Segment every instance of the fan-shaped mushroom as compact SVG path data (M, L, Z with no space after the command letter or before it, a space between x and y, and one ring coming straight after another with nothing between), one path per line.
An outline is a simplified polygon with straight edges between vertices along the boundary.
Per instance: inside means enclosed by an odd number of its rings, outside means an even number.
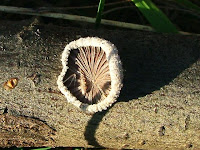
M119 95L122 85L122 80L123 78L121 62L119 58L117 48L113 44L106 40L95 37L89 37L85 38L81 38L75 41L70 42L65 48L62 54L62 59L61 59L63 67L62 71L58 78L57 83L60 90L66 97L68 102L69 102L89 113L93 113L107 109L107 107L111 106L116 100Z

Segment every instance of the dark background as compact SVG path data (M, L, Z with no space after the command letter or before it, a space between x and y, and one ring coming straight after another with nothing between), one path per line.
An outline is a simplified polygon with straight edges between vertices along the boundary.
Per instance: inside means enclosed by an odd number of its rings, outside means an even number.
M12 6L30 8L43 12L49 11L52 12L64 13L78 15L91 17L95 18L99 2L99 0L41 0L22 0L18 1L14 0L1 0L0 5ZM176 3L172 0L167 0L163 1L157 0L152 0L167 16L176 26L178 30L195 33L200 33L200 13L194 10L190 10L187 8ZM104 10L102 18L105 19L120 21L125 22L134 23L144 25L150 25L149 23L141 13L135 6L132 1L120 0L106 0ZM69 26L69 25L78 27L83 24L71 21L60 19L43 18L41 17L44 23L52 23L58 25L65 26ZM13 20L21 20L30 18L34 16L32 16L13 14L4 13L0 12L0 20L6 20L4 19ZM199 6L200 6L200 1L196 0L189 0ZM89 27L94 27L90 23ZM89 6L91 7L84 7Z

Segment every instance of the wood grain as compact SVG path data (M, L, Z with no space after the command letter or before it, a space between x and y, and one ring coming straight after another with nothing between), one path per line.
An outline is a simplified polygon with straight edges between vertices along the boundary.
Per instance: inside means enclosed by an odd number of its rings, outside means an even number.
M48 25L34 20L16 21L2 21L0 27L0 84L3 88L0 88L0 147L21 146L29 146L90 147L122 148L153 149L184 149L189 148L196 149L200 149L200 58L200 46L199 37L195 36L191 36L160 34L139 31L113 30L104 28L97 30L85 28L67 27L63 27L55 25ZM60 60L62 51L67 43L80 37L85 37L87 36L96 36L104 38L115 44L118 49L123 65L125 75L123 88L117 102L107 110L93 115L88 115L80 111L75 107L68 103L58 89L56 84L57 78L62 68ZM9 78L19 78L17 86L11 90L4 90L3 85Z

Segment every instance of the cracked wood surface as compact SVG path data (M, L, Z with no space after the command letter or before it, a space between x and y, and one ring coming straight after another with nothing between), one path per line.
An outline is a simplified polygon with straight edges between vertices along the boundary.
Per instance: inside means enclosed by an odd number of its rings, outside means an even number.
M84 28L64 27L48 24L42 24L40 20L34 20L16 21L2 21L0 27L0 138L0 147L21 146L42 146L89 147L126 148L149 149L184 149L188 148L196 149L200 149L200 103L200 46L199 37L193 36L188 36L161 34L128 30L111 30L102 28L98 30ZM123 65L125 75L123 88L117 102L107 110L93 115L89 115L85 114L72 105L68 103L58 89L56 82L58 76L62 68L60 60L62 51L67 43L80 37L85 37L88 36L97 36L109 40L117 46ZM4 83L11 78L19 78L17 86L13 89L7 90L3 88Z

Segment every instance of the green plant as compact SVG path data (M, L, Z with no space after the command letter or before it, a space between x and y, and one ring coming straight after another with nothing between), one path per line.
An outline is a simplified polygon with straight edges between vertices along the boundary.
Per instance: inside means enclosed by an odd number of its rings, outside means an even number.
M178 33L178 31L176 27L175 26L163 12L150 0L129 0L132 1L139 10L148 21L151 25L157 32L174 33ZM187 0L172 0L175 2L181 5L190 10L194 10L200 12L200 7L192 3L191 1ZM102 16L103 9L105 4L105 0L100 0L96 17L96 25L97 27L100 25Z
M167 18L165 14L150 0L132 0L132 2L134 2L136 7L138 8L150 23L154 29L158 32L176 33L178 33L178 31L171 21Z
M105 0L100 0L99 3L98 9L96 17L96 27L98 27L99 26L101 22L102 14L104 8Z

